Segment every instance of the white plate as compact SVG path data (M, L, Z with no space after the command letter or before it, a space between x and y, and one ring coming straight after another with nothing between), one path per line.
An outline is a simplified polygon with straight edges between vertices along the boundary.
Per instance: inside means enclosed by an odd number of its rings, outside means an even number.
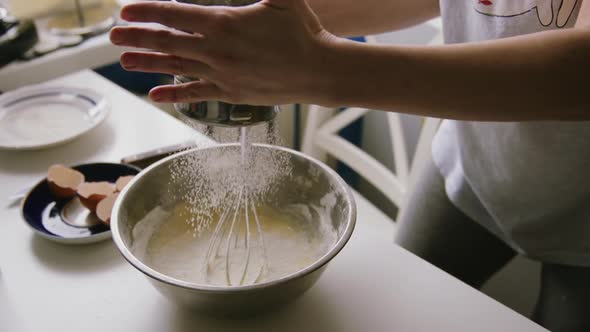
M22 88L0 95L0 150L32 150L50 147L68 142L93 129L105 119L109 109L109 105L105 97L99 93L91 90L71 87L43 85L36 85Z

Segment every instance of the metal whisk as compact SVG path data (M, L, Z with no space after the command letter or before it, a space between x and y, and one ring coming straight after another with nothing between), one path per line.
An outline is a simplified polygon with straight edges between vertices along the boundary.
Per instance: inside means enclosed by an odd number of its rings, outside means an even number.
M233 205L223 210L214 230L210 240L204 263L204 271L207 279L217 268L225 270L226 286L238 286L258 283L266 270L268 262L262 229L255 204L250 196L246 187L242 186L237 196L232 198L237 199ZM242 164L246 158L246 127L241 127L240 135ZM213 265L218 260L223 260L219 267ZM235 262L242 267L233 268ZM237 272L238 279L234 281L236 274L231 271Z

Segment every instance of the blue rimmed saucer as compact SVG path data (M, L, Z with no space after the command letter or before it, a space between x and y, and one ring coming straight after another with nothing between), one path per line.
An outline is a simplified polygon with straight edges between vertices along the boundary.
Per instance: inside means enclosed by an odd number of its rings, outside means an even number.
M23 202L21 212L26 224L34 230L39 235L52 241L69 244L84 244L102 241L111 237L110 227L100 222L97 217L83 206L77 197L69 199L57 199L50 191L47 178L40 182L28 193ZM106 181L114 183L120 176L133 175L139 173L140 169L131 165L112 163L92 163L71 167L84 174L86 181L91 182Z
M105 120L110 110L110 105L105 95L91 89L75 87L57 86L50 84L40 84L22 87L0 95L0 150L37 150L51 147L71 141L95 128Z

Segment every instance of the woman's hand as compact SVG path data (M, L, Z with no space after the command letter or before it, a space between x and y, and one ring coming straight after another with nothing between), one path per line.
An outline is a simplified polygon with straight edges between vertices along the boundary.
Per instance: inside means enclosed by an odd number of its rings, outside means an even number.
M329 79L324 73L330 62L331 45L337 38L325 31L314 14L304 0L264 0L246 7L201 6L157 1L137 3L125 6L121 12L122 19L132 22L156 22L175 29L158 30L141 27L116 27L111 32L111 40L114 44L154 50L156 52L126 52L121 57L121 64L127 70L199 77L198 81L177 85L155 87L150 93L150 97L156 102L195 102L207 100L217 100L233 103L259 105L283 104L294 102L321 102L322 91L330 87Z

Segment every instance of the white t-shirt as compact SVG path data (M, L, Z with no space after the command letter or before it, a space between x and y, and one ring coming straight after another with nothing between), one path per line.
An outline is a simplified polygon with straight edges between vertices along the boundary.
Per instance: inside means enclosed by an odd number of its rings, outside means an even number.
M503 239L520 253L546 262L590 266L590 122L474 122L445 120L434 140L432 150L434 160L445 178L446 191L451 201L469 216ZM553 29L570 28L576 21L582 0L440 0L445 43L471 42L501 38ZM545 84L580 84L563 80L548 72ZM527 107L527 100L521 100L521 107Z

